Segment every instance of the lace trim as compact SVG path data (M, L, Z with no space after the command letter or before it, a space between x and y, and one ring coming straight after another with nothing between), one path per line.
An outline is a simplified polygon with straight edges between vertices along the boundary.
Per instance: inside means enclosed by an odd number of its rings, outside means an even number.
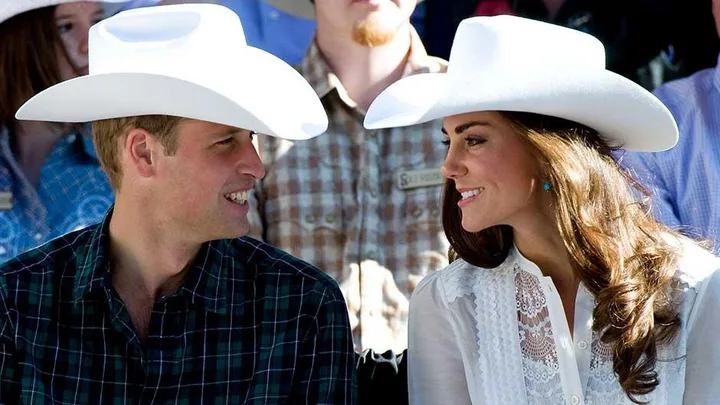
M440 275L447 302L452 303L462 296L472 296L474 293L474 286L478 285L485 269L479 269L460 259L452 263L444 270L439 273Z
M523 371L527 393L528 403L552 403L563 404L564 400L558 360L553 333L550 320L547 300L537 277L521 270L516 268L515 279L515 291L517 307L517 313L518 331L522 356Z

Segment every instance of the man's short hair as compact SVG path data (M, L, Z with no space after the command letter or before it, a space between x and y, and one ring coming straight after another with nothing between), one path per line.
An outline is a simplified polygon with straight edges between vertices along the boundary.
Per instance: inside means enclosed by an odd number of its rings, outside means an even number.
M92 126L93 140L98 158L109 179L111 185L115 191L119 190L122 177L122 170L119 159L119 152L129 133L132 129L139 128L146 130L162 144L165 150L165 154L171 156L175 154L177 149L177 138L176 134L178 125L184 118L164 115L146 115L140 116L118 118L102 120L93 122Z

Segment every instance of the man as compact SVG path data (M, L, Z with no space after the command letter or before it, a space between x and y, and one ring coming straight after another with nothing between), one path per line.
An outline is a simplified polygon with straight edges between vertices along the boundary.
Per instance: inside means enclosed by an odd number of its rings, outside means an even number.
M691 236L708 239L716 244L720 242L720 160L720 72L719 65L714 68L704 69L688 77L670 82L657 89L654 93L670 110L677 122L680 133L678 144L668 151L652 153L626 153L620 156L621 162L635 174L641 182L645 183L653 194L652 207L657 218L668 225L679 228ZM718 35L720 35L720 0L712 0L712 10Z
M39 119L56 122L94 121L93 136L100 161L115 191L116 201L101 224L68 234L5 263L0 272L0 403L33 403L39 400L56 403L154 403L271 404L277 403L354 404L354 354L345 303L336 282L318 269L264 243L242 236L249 230L247 196L255 180L265 174L251 139L255 132L303 140L324 132L328 120L310 86L289 66L272 55L245 45L239 18L225 6L193 4L145 8L123 12L96 25L90 31L90 75L61 83L31 98L17 113L19 119Z
M410 22L416 0L369 2L318 0L314 2L317 29L314 40L298 69L319 95L331 122L326 133L309 141L289 141L260 137L260 147L267 174L266 178L257 183L258 211L251 219L253 234L306 260L333 276L340 284L347 302L357 350L393 351L399 353L406 348L408 298L422 277L447 265L448 244L443 233L439 214L442 178L439 170L447 151L440 144L440 122L405 128L373 131L363 129L363 117L370 102L386 87L401 77L420 72L441 72L446 62L428 56ZM299 14L298 7L312 7L312 3L301 1L272 1L275 6Z

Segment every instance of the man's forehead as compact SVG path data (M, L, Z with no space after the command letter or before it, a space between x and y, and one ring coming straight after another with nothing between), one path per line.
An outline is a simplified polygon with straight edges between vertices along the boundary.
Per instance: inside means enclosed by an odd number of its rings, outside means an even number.
M180 124L180 128L189 131L197 131L214 135L224 135L232 133L247 131L247 129L216 123L192 119L184 119Z

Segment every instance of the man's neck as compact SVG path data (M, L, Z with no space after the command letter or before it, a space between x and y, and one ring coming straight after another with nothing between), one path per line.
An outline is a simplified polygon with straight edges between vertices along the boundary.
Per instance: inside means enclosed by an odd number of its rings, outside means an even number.
M157 298L175 292L183 282L190 265L201 246L180 240L179 234L146 213L152 211L151 206L141 199L127 197L126 193L118 192L109 227L112 282L130 317L136 333L142 342L148 338L151 316Z
M190 265L200 249L200 245L181 240L178 234L167 229L156 221L144 210L145 204L132 203L117 196L110 224L110 253L112 260L113 283L118 292L131 290L138 299L154 300L164 295L174 292L181 284Z
M387 87L402 77L410 50L411 42L411 27L409 23L405 27L401 28L396 36L387 44L376 47L368 47L357 44L347 35L338 35L319 26L316 35L317 45L333 71L350 97L362 111L366 111L373 100Z

